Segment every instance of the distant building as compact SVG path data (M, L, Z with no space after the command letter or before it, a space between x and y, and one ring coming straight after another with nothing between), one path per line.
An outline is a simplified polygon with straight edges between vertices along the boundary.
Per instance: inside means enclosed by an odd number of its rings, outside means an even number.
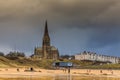
M36 47L34 50L34 56L33 54L32 58L37 59L55 59L55 60L59 58L59 53L58 49L53 46L50 45L50 39L48 30L47 21L46 21L45 25L45 29L43 39L42 47Z
M120 57L116 57L104 55L97 54L92 52L87 52L85 51L79 54L76 54L75 57L76 60L84 60L95 61L106 62L115 64L120 63Z

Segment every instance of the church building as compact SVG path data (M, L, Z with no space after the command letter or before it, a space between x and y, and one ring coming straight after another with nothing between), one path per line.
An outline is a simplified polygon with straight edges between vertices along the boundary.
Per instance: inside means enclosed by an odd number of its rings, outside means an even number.
M42 47L36 47L34 50L34 56L33 54L32 58L41 60L42 59L50 59L57 60L59 57L59 52L57 48L53 46L51 46L50 42L50 38L48 30L47 20L45 23L45 26L43 38Z

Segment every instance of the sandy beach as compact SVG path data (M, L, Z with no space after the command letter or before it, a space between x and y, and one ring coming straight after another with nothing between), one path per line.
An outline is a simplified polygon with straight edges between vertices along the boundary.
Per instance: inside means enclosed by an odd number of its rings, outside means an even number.
M40 69L37 68L33 70L36 70L31 72L32 71L25 71L25 69L23 68L19 68L19 70L16 68L0 68L0 78L7 78L11 77L9 78L13 77L11 78L22 77L28 77L26 76L30 77L34 77L49 76L64 75L68 75L68 71L66 70L61 69L59 70L54 70ZM86 76L96 76L111 77L116 77L120 78L120 70L105 70L91 69L71 69L70 73L71 75Z

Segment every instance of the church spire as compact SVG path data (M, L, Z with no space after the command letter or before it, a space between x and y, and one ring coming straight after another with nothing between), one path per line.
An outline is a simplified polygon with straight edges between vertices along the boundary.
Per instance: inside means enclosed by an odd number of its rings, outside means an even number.
M48 28L47 21L46 19L45 26L44 36L47 35L49 36L48 32Z
M45 27L43 39L43 46L50 46L50 39L48 29L47 21L46 19L45 26Z

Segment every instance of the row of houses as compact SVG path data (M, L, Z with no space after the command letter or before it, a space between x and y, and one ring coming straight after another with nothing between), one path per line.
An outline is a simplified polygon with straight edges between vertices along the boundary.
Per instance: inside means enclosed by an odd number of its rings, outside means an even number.
M76 54L75 57L76 60L85 60L94 61L107 62L111 63L116 64L120 63L120 57L116 57L112 56L102 55L91 52L87 52L85 51L79 54Z

